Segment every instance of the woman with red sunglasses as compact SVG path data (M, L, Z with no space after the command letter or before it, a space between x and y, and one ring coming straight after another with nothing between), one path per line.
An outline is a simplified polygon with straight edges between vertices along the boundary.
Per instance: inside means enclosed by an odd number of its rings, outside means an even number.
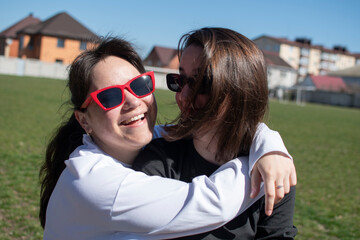
M189 182L196 176L212 174L219 166L234 158L248 158L252 146L253 139L271 132L262 121L267 110L268 104L268 93L265 62L262 52L257 48L255 44L244 36L230 29L218 28L203 28L189 33L183 36L179 43L179 51L180 61L179 74L167 74L167 82L169 89L176 92L176 101L181 111L179 116L173 124L165 127L164 139L153 140L138 156L134 163L134 169L143 171L150 175L157 175ZM246 211L224 226L213 231L180 239L293 239L298 231L293 225L293 219L295 199L295 178L286 178L280 177L266 180L265 187L258 196L256 201ZM284 198L276 204L272 216L271 211L273 200L265 200L264 191L270 193L276 191L281 198L286 194ZM292 164L292 160L273 162L271 168L279 164ZM258 172L254 172L252 177L259 178ZM251 172L253 162L249 161Z
M140 58L128 42L115 38L108 38L101 41L97 47L91 50L86 50L75 59L70 68L68 85L73 113L56 131L47 148L45 160L40 171L41 186L40 215L41 224L44 228L44 239L163 239L195 234L219 227L249 207L255 200L248 197L249 193L247 171L248 159L235 159L224 164L210 177L203 176L197 177L190 183L148 175L135 171L130 168L135 158L147 143L151 142L156 116L156 104L153 94L155 82L153 72L145 72ZM260 148L259 153L268 152L268 149Z

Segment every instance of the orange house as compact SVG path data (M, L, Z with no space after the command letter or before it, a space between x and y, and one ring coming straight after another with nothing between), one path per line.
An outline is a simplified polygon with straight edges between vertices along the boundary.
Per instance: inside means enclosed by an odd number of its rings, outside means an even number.
M18 57L25 59L28 58L38 59L45 62L57 62L66 64L70 64L79 53L87 48L89 48L93 41L98 39L98 36L93 33L65 12L62 12L40 23L30 25L18 31L17 35L19 39L19 50Z
M18 22L14 24L0 33L0 55L4 55L6 57L18 57L19 43L19 39L16 34L17 32L25 27L30 25L39 23L41 19L35 18L31 13L30 15L26 17Z
M179 61L177 53L177 49L155 46L144 60L144 64L150 66L158 67L163 68L178 69L179 65Z

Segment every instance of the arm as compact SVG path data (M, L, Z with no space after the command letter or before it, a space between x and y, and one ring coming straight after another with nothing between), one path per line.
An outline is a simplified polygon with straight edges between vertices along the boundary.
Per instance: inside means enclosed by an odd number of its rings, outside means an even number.
M86 213L86 221L92 226L105 226L108 231L116 232L118 238L124 239L129 238L146 238L163 239L194 234L211 230L221 226L245 209L256 200L249 197L250 189L250 179L248 175L248 158L235 159L223 165L211 177L199 176L189 183L144 174L125 167L110 157L103 154L91 144L88 149L79 147L78 153L73 154L71 159L66 162L67 167L64 176L65 180L58 182L58 188L66 190L67 194L59 193L62 197L57 198L59 203L67 202L72 215L77 216L76 212ZM62 214L60 209L54 207L54 211L58 211ZM63 200L69 195L69 201Z
M251 197L257 196L260 191L261 182L264 181L267 214L271 215L274 204L283 198L285 194L289 192L290 186L296 185L297 180L295 167L291 157L286 148L279 133L268 128L266 124L260 123L251 146L249 154L249 176L251 176L251 184L252 188L251 193ZM163 126L160 125L155 127L154 134L154 139L162 135L160 134L163 130ZM276 188L282 184L283 188Z
M243 159L230 161L222 166L212 175L208 178L204 176L197 177L189 184L173 180L156 177L150 177L144 174L137 172L130 173L123 182L114 207L115 211L112 217L116 220L124 219L127 221L121 223L122 226L127 225L126 229L131 232L136 232L143 234L153 235L161 239L195 234L202 232L209 231L221 226L233 218L239 213L242 212L256 200L249 197L250 186L249 179L247 175L248 168L247 166L248 158L241 158ZM142 189L134 193L134 189Z
M288 152L278 132L270 130L263 122L259 126L250 150L250 165L249 172L251 176L251 181L252 187L251 196L254 197L258 194L260 187L261 181L264 180L266 201L266 214L271 215L274 204L283 198L285 194L290 191L290 186L296 185L296 173L293 161L290 161L292 158ZM283 187L276 187L281 186Z

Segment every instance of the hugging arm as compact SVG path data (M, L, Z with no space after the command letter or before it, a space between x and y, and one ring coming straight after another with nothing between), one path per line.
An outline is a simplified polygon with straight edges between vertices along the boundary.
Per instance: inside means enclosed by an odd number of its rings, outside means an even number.
M262 122L258 127L256 134L251 147L249 156L250 162L249 174L251 175L251 181L252 187L251 196L255 197L259 192L261 181L264 181L265 201L266 214L271 215L275 203L281 200L284 196L284 194L289 193L291 186L295 186L297 181L295 167L291 157L286 148L278 132L271 130Z
M192 183L187 183L170 179L161 178L157 176L151 177L139 172L134 171L129 173L121 182L121 186L116 195L111 211L111 216L112 220L110 222L115 230L119 231L119 226L129 232L133 232L135 236L129 235L125 237L145 236L156 239L163 239L195 234L212 230L221 226L235 217L238 213L243 211L255 201L249 197L250 188L249 177L247 176L248 166L248 158L231 160L219 168L215 173L208 177L204 176L200 176L193 179ZM121 232L118 232L119 237L124 237ZM135 193L134 189L139 189Z

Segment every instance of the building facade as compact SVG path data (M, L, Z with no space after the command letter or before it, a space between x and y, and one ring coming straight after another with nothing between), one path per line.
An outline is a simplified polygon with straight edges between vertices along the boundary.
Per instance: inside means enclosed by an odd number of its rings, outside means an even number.
M312 45L311 40L304 38L299 38L293 41L283 38L278 38L267 36L262 36L253 40L258 47L263 50L275 52L297 71L299 81L303 80L308 74L317 75L323 75L329 72L351 67L355 65L358 58L356 54L349 53L344 47L336 46L332 49L329 49L319 45Z
M29 24L22 28L16 31L16 37L18 40L17 49L18 49L16 57L24 59L37 59L44 62L70 64L76 56L80 54L80 52L91 46L98 38L98 36L92 32L65 12L61 12L46 20L37 22L33 24Z
M30 25L39 23L41 19L35 18L31 13L30 15L21 20L4 30L0 33L0 55L2 55L6 57L18 57L19 49L19 37L17 36L17 32L25 27Z

